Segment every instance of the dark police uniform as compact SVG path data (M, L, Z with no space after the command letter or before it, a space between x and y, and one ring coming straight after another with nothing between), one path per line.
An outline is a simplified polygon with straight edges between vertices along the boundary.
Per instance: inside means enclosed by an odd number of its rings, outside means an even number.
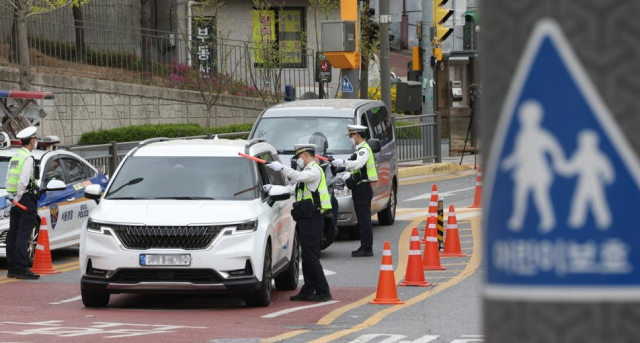
M27 211L13 205L10 210L10 225L6 241L6 252L8 272L7 276L23 279L36 279L40 276L29 271L28 249L29 239L37 218L37 189L34 176L34 160L30 150L25 145L13 155L10 161L7 175L6 188L9 196L27 208ZM36 127L29 127L19 132L16 138L29 141L36 133Z
M352 256L357 257L373 256L373 236L371 220L371 204L373 195L373 191L370 183L378 180L373 153L366 140L356 146L356 151L349 160L337 164L343 163L347 170L351 171L351 176L347 186L352 189L352 198L357 218L361 240L361 244L358 250L352 252ZM366 130L366 126L356 125L346 125L350 135L351 134L357 133L364 138Z
M289 298L294 301L327 301L332 299L328 284L318 257L318 250L324 224L323 213L331 210L331 202L327 187L324 173L319 165L315 162L308 163L301 172L285 166L276 161L266 165L275 170L282 170L284 174L292 180L298 182L295 188L296 194L296 202L292 211L292 216L297 223L296 228L302 249L302 268L304 280L304 284L298 294ZM316 146L312 144L298 144L294 146L297 156L305 151L314 152Z

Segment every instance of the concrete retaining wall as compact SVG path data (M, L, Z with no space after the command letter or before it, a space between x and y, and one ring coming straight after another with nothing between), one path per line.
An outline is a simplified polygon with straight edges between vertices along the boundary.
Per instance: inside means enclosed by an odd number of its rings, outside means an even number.
M57 135L65 145L75 144L82 133L89 131L114 128L133 125L175 123L195 123L206 126L206 107L199 92L179 90L58 75L34 73L33 90L53 92L56 96L54 100L44 100L40 102L47 113L38 135ZM265 106L261 99L221 95L211 111L211 126L222 126L232 124L253 123ZM18 72L13 69L0 67L0 89L18 89Z

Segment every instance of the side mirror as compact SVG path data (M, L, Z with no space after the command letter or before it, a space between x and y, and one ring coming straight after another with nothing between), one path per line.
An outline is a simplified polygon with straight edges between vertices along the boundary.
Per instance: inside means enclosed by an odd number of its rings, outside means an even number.
M96 184L93 184L85 188L84 192L84 196L89 199L93 199L98 204L100 200L102 192L102 189L100 185Z
M269 196L271 200L276 201L286 200L290 198L291 196L291 192L289 188L282 186L277 185L273 185L270 190L269 192Z
M60 191L64 190L68 187L67 186L63 181L59 180L50 180L43 190L43 192L52 191Z
M381 145L378 139L369 139L367 142L373 153L377 153L381 151Z

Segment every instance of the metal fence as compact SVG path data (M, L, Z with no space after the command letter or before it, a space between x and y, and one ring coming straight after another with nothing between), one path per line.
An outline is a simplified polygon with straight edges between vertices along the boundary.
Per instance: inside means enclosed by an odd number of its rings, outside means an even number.
M233 95L281 99L286 95L293 98L302 98L305 92L319 93L315 79L316 53L310 49L302 49L295 53L279 51L277 47L215 37L208 37L205 45L195 43L203 41L196 36L182 35L176 32L148 30L152 34L142 34L140 28L118 26L101 23L83 22L81 31L85 42L83 49L76 43L77 27L72 21L54 21L31 17L28 22L31 67L35 70L77 76L94 77L107 80L145 84L171 88L196 90ZM0 13L0 65L19 66L15 36L12 32L13 19L10 12ZM297 93L284 94L288 87L299 89ZM207 54L202 59L205 49Z
M405 116L393 119L402 121L415 122L404 126L396 127L397 158L399 162L415 161L420 160L430 162L435 161L436 155L434 139L436 130L435 115L421 115L419 116ZM61 147L63 149L71 151L81 156L103 173L109 175L115 170L126 154L140 143L140 141L134 141L132 142L112 142L108 144L104 144L83 146ZM243 138L248 136L249 132L236 132L223 134L194 136L178 138L172 138L172 140L183 139L211 139L216 136L219 138Z

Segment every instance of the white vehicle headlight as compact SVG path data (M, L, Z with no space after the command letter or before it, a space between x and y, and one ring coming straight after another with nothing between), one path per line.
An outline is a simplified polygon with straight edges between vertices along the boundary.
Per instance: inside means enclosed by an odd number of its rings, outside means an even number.
M334 196L347 196L352 194L352 190L347 188L346 185L341 189L335 189L334 192Z
M99 233L103 234L105 233L105 229L111 229L111 227L95 222L90 218L89 218L87 222L87 230L91 232Z
M253 232L257 230L258 226L258 220L253 220L255 221L246 222L237 224L234 229L234 233L240 233Z

